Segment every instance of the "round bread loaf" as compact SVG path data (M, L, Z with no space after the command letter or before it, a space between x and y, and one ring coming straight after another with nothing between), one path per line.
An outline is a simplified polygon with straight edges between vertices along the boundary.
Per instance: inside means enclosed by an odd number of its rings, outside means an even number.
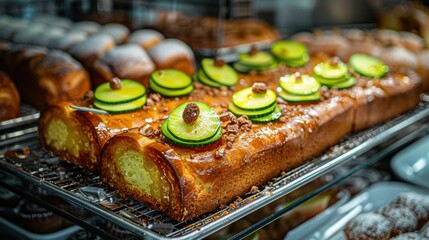
M20 96L17 90L15 85L6 73L0 70L0 121L2 121L18 117L20 114Z
M99 31L101 27L100 24L97 23L92 21L82 21L74 23L71 27L70 30L71 31L82 31L90 35L91 34L93 34Z
M195 60L192 49L188 45L181 41L177 39L166 39L148 50L149 55L155 63L157 69L175 69L180 70L184 72L190 76L195 72Z
M128 40L128 43L132 43L140 45L143 48L147 50L160 42L164 39L163 35L157 31L150 29L141 29L143 30L138 30L133 32L130 36Z
M81 42L71 47L69 51L72 56L83 64L87 67L90 66L95 59L102 55L115 46L115 41L110 35L106 34L97 34L92 36Z
M121 24L115 23L109 23L111 24L107 24L101 27L100 31L101 33L105 33L111 35L115 41L115 43L119 45L120 44L124 43L127 39L130 31L129 30L127 27Z
M75 45L87 39L87 35L85 32L73 31L74 32L69 32L62 36L51 41L48 45L49 48L59 49L60 50L67 51L70 49Z
M117 77L123 79L130 79L141 82L146 86L148 86L148 82L150 75L155 69L155 65L143 48L136 44L128 44L119 46L113 48L95 61L90 71L93 83L93 86L97 86L105 82L109 82L112 78Z

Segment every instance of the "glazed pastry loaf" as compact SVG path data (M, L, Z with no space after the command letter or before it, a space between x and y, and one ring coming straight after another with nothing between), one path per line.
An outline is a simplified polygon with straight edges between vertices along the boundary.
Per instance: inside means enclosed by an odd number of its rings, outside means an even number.
M77 99L83 96L90 88L90 81L87 73L80 64L65 52L53 50L49 50L45 48L11 44L3 48L0 52L0 69L3 69L9 75L16 85L21 95L22 101L29 103L37 108L41 109L49 105L63 101L67 101Z
M180 70L184 72L190 76L195 72L195 61L193 53L190 47L183 42L177 39L167 39L162 41L148 50L150 56L156 65L157 69L175 69Z
M0 122L10 119L19 117L20 113L20 96L14 84L6 73L0 70Z
M127 44L112 48L93 63L90 70L93 86L95 87L105 82L109 82L112 78L117 77L123 79L130 79L141 82L147 87L150 75L155 69L155 65L143 48L136 44Z
M51 107L42 113L39 124L39 132L42 145L70 161L86 167L92 171L100 172L102 179L115 189L166 213L178 221L191 218L212 210L246 192L253 186L260 185L279 174L303 163L327 149L353 130L359 130L388 119L412 108L417 105L420 85L420 79L411 69L410 72L391 71L384 79L372 80L357 76L357 86L344 90L322 90L323 99L319 102L305 105L289 104L279 100L278 104L282 110L283 116L280 120L271 124L253 124L245 117L236 118L224 108L230 101L232 91L225 89L213 89L194 82L196 89L190 96L176 99L159 98L158 94L151 94L147 105L142 110L128 114L112 115L101 115L71 110L68 103ZM201 101L209 104L220 114L224 131L223 137L217 142L206 147L194 148L180 147L166 142L160 135L159 126L166 118L171 110L185 101ZM293 69L281 67L277 70L259 75L242 75L237 90L255 82L264 81L270 89L275 89L278 83L275 76L285 74ZM395 97L401 95L402 103L396 102ZM311 68L303 68L304 73ZM383 109L391 109L384 114ZM310 64L317 64L320 59ZM57 134L61 128L64 132Z

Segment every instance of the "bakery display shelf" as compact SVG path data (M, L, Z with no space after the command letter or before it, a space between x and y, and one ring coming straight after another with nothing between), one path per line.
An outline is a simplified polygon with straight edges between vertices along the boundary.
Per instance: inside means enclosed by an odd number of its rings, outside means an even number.
M291 192L321 176L338 166L355 161L358 157L363 155L381 144L388 144L394 141L403 143L416 138L427 132L429 121L429 103L423 101L417 108L386 123L378 125L364 131L345 137L343 141L331 148L323 154L301 166L273 179L257 191L252 191L238 198L231 204L194 219L182 222L176 222L162 213L152 209L134 200L121 197L117 192L101 182L99 177L82 168L60 160L46 151L40 148L37 142L37 137L27 139L14 145L8 146L8 150L13 150L12 154L0 155L0 165L1 169L45 190L56 197L75 204L80 207L114 223L140 237L159 239L193 239L206 237L230 224ZM392 144L390 148L400 148L401 144ZM27 147L32 151L21 151L22 147Z
M0 133L7 129L9 129L23 126L27 124L35 123L38 121L40 114L38 110L27 104L22 104L20 110L20 117L8 120L2 121L0 121Z

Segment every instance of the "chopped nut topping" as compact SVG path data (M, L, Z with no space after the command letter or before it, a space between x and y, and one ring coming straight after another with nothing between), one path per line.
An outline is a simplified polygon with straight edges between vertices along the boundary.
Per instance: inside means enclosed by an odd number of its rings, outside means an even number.
M235 134L239 133L239 128L238 124L230 124L232 125L228 125L226 130L227 130L228 135L230 133Z
M259 188L256 186L252 186L250 190L251 193L256 193L260 192Z
M225 61L221 59L217 58L216 58L214 62L214 66L219 67L223 67L225 65Z
M215 158L223 158L225 154L225 148L220 148L216 150L215 154Z
M141 127L139 128L138 133L144 136L149 137L153 137L155 135L155 131L158 129L154 129L151 125L146 123L147 124L145 124Z
M164 76L165 72L162 70L160 70L159 73L160 76Z
M121 81L119 78L115 77L110 81L110 88L114 90L118 90L122 88Z
M197 104L193 103L188 103L190 104L187 104L184 110L182 115L184 122L191 125L195 123L199 116L200 112L200 110Z
M248 131L251 130L252 126L252 123L250 119L245 115L242 116L237 119L238 124L240 128L240 130L244 131Z
M267 91L267 87L265 83L259 82L255 82L252 86L252 92L256 94L265 94Z

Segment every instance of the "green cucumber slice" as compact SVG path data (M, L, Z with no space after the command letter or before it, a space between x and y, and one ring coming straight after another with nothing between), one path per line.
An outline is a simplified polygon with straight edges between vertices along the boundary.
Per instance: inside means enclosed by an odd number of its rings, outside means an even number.
M352 87L356 84L355 79L354 77L351 77L349 78L345 81L339 82L334 84L328 87L334 88L332 87L339 89L343 89Z
M334 79L328 79L315 75L314 76L314 77L317 81L323 85L329 86L346 81L351 77L349 76L351 75L347 74L342 78Z
M276 106L273 112L265 116L261 117L250 118L250 120L254 123L265 123L274 121L278 120L281 116L282 115L281 110L278 106Z
M203 103L199 102L194 102L198 106L200 110L200 114L195 123L193 124L188 124L184 122L183 117L183 112L189 101L180 105L173 110L170 114L167 120L167 127L171 134L178 139L189 142L199 142L204 141L211 138L215 135L217 131L220 126L220 119L217 113L209 106Z
M316 81L313 77L305 74L300 76L300 78L298 78L293 74L289 74L280 78L280 85L283 90L291 94L298 95L310 95L314 93L319 91L320 87L320 83Z
M308 95L296 95L290 94L286 92L284 90L278 93L279 97L280 97L286 101L291 102L311 102L320 100L320 93L318 92Z
M167 122L165 121L161 126L161 131L163 136L169 141L174 144L187 147L199 147L208 145L214 143L220 139L222 135L222 128L218 129L213 137L204 141L198 142L190 142L182 140L177 138L169 131L167 126Z
M94 93L94 97L99 103L114 104L129 102L140 98L146 94L146 88L139 82L132 80L125 79L121 81L121 89L114 90L110 88L110 83L108 82L102 84L97 87Z
M150 79L149 82L149 86L151 90L156 92L166 97L176 97L181 96L188 95L193 91L194 87L192 84L187 87L180 89L175 90L163 88L162 87L157 85L153 80L154 79Z
M166 69L164 70L158 70L152 73L150 77L154 83L163 88L168 89L177 90L186 88L190 86L192 82L191 78L188 75L181 71L173 69Z
M222 86L220 83L213 81L206 75L202 69L200 69L197 74L197 77L198 81L204 84L209 86L218 88Z
M351 66L355 71L361 75L368 77L375 78L379 78L383 77L388 73L389 69L389 67L380 60L376 58L369 55L363 54L353 54L350 58L349 62Z
M232 103L231 102L228 106L228 108L234 115L239 116L247 115L249 118L253 118L262 117L266 116L270 114L274 111L276 104L277 103L275 103L269 107L266 108L261 110L256 111L254 110L247 110L239 108Z
M309 62L310 58L309 54L305 53L302 57L302 58L297 59L283 60L282 61L283 64L289 67L301 67L305 65Z
M266 93L262 94L257 94L252 91L252 87L248 87L240 90L234 93L232 97L232 103L237 107L246 110L251 110L255 111L264 109L273 105L276 101L276 95L274 91L268 89Z
M283 41L279 41L273 44L271 48L271 53L278 58L282 60L299 59L301 59L303 55L307 53L307 47L303 44L299 42L295 41L285 40Z
M256 71L262 71L274 69L278 67L278 63L276 62L275 62L268 66L264 67L251 67L241 64L243 63L237 62L233 64L233 66L238 72L247 73L253 70Z
M216 66L214 65L214 61L215 60L206 58L202 60L202 68L207 77L211 79L211 80L223 85L228 86L235 86L238 81L238 75L236 71L230 66L227 64L225 64L221 67Z
M266 67L272 65L275 61L274 57L269 53L263 51L259 51L254 54L244 53L246 54L240 54L239 58L239 62L244 65L246 66L253 67Z
M347 65L343 62L339 61L338 64L332 64L328 62L324 62L320 63L313 68L313 71L314 75L319 76L326 79L343 79L348 73L348 69Z
M124 103L113 104L109 104L95 100L94 103L94 107L104 110L110 113L124 113L134 111L139 109L146 103L147 97L148 96L144 95L143 96L133 101L128 102Z

